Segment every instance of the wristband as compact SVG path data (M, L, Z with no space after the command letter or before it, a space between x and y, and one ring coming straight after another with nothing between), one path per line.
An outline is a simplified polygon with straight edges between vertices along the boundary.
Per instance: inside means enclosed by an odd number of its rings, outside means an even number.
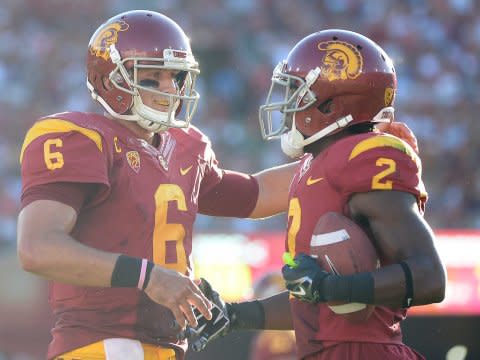
M118 287L137 288L141 290L144 290L148 284L150 278L150 274L153 268L154 264L146 259L140 259L124 255L120 255L117 259L115 265L111 278L111 287Z
M338 275L331 275L325 278L320 285L320 292L324 301L337 301L356 302L368 304L374 304L374 291L375 291L373 275L369 272L368 272L351 275L342 276Z

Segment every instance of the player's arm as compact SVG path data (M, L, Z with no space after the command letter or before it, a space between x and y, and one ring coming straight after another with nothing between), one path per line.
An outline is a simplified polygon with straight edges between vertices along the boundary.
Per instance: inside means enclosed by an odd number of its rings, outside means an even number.
M188 328L185 334L190 340L191 347L196 351L200 351L204 349L209 342L232 331L245 330L293 330L293 323L290 310L289 296L288 291L276 294L267 298L256 300L237 303L225 303L218 294L204 278L199 286L205 295L215 305L212 309L213 316L211 320L205 320L202 315L197 313L197 319L199 324L197 328Z
M267 169L253 175L253 176L258 182L259 189L257 201L255 207L249 216L251 218L263 218L278 214L287 210L288 206L288 197L290 184L300 162L294 162L288 164Z
M396 306L405 306L406 297L412 297L412 303L407 305L421 305L443 301L445 292L446 280L445 269L435 247L435 237L432 230L419 211L415 197L409 193L397 191L373 191L365 193L358 193L352 196L349 202L349 207L352 217L360 221L366 222L373 235L378 250L386 260L395 263L379 269L373 273L375 287L374 294L375 303ZM407 295L407 289L411 286L411 294Z
M233 217L258 219L265 218L287 211L289 190L292 179L299 165L299 161L267 169L252 175L233 171L216 169L223 174L220 181L213 187L199 197L199 213L212 216ZM418 152L417 140L414 134L404 123L396 122L378 125L380 131L392 134L402 139L408 143Z
M77 220L77 212L70 206L54 200L36 200L25 206L20 213L18 220L18 254L22 267L26 270L51 280L62 282L78 286L107 287L140 287L152 300L169 308L173 313L178 324L183 327L186 322L195 327L197 323L191 306L198 308L203 315L210 318L211 314L209 310L210 304L195 284L187 277L177 272L154 265L148 262L114 253L105 252L84 245L73 238L70 234ZM148 279L140 286L141 273L144 263L149 274L143 279Z
M355 302L389 306L397 308L441 302L444 298L446 277L444 267L434 246L434 234L419 212L415 197L409 193L397 191L373 191L353 195L348 205L352 216L355 220L367 225L372 232L375 244L384 261L390 264L371 272L365 272L346 276L330 274L320 267L314 258L305 254L299 254L293 259L288 259L282 271L286 284L292 295L304 301L315 303L335 301Z
M86 246L76 241L69 235L75 224L77 219L76 211L71 207L60 202L49 200L38 200L31 203L21 210L18 219L18 229L17 233L18 245L18 255L22 266L25 270L49 279L80 286L92 286L105 287L110 286L110 280L118 254L103 252Z
M263 329L270 330L293 330L293 323L290 306L289 295L289 291L284 291L275 295L259 300L263 307L265 315L265 321Z
M229 170L217 170L222 173L220 180L205 193L199 195L199 213L206 215L214 216L248 218L264 218L278 214L287 210L288 202L288 196L290 183L298 166L298 162L271 168L252 175Z
M255 208L249 216L251 218L263 218L278 214L287 211L288 205L288 198L290 183L298 167L299 161L267 169L252 176L257 180L259 188L258 197ZM399 122L393 122L391 123L378 125L381 131L394 135L407 142L418 154L418 145L416 137L406 124Z
M298 167L299 161L267 169L252 176L258 181L259 190L258 197L255 208L249 216L251 218L263 218L278 214L287 211L288 205L288 196L291 181ZM418 153L418 147L417 140L414 134L404 123L398 122L379 125L381 131L397 136L411 145L414 150Z
M233 316L235 320L234 329L251 330L292 330L293 328L288 291L284 291L266 298L238 303L229 304L230 312Z

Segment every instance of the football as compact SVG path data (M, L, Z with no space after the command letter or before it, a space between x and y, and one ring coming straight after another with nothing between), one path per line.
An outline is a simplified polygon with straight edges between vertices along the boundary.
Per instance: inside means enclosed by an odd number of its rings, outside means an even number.
M329 212L322 216L318 221L314 229L311 240L310 247L311 256L316 258L322 268L331 273L342 275L350 275L355 273L372 271L379 267L380 263L374 245L362 228L350 219L339 213ZM359 303L328 302L328 306L334 313L344 316L349 320L358 322L367 320L373 312L375 306Z

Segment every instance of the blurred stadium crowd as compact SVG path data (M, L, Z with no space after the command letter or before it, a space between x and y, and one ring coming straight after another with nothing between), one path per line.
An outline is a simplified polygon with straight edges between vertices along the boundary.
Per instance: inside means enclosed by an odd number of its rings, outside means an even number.
M90 99L85 84L84 62L89 37L101 22L119 12L137 8L147 8L163 12L177 21L191 37L193 50L202 69L198 87L202 101L193 122L210 136L218 158L224 167L252 172L287 161L281 152L279 143L264 143L260 137L257 117L258 107L265 99L273 67L286 56L289 48L300 39L313 31L331 27L348 29L362 33L376 40L393 58L400 81L396 104L397 119L406 122L417 135L424 164L424 177L430 196L426 216L435 228L479 228L480 221L480 123L477 119L480 108L480 2L473 0L411 0L407 1L305 0L201 0L86 0L78 1L56 0L2 0L0 6L0 81L3 85L0 100L0 150L3 155L0 164L0 243L14 244L20 189L18 157L25 132L36 118L52 113L73 110L100 111ZM200 216L197 230L250 231L284 228L284 218L260 221L212 219Z

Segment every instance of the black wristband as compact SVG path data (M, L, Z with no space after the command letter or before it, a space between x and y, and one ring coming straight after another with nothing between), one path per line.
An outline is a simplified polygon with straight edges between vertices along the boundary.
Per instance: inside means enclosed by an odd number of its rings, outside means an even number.
M263 305L257 300L254 301L238 303L226 303L227 311L231 321L230 325L231 329L240 330L255 330L264 329L265 325L265 315Z
M352 275L341 276L339 275L331 275L322 280L320 292L324 301L337 301L356 302L368 304L374 304L374 280L373 275L369 272L365 272Z
M135 258L125 255L121 255L117 258L111 278L111 287L126 287L133 288L140 287L143 291L146 287L150 278L150 274L153 268L153 263L144 259Z

